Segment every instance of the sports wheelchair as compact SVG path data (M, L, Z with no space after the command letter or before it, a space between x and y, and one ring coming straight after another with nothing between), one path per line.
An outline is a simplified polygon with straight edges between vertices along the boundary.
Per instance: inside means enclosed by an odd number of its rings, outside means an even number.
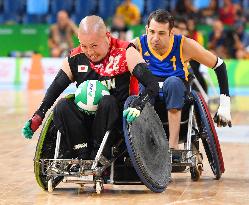
M215 128L213 120L209 111L208 106L201 93L191 89L191 83L193 82L194 76L190 74L190 84L187 93L184 106L182 110L182 113L180 125L179 144L183 144L185 149L177 150L172 150L171 154L172 172L186 172L188 167L190 171L192 180L197 181L199 180L203 170L203 156L199 149L199 144L201 140L206 154L213 173L217 181L225 171L223 158L218 137ZM164 105L162 101L156 101L155 106L154 106L162 122L167 136L169 136L169 133L167 112ZM172 154L180 154L180 161L175 163L172 160Z
M172 166L184 171L187 165L190 169L191 177L193 181L197 181L200 177L202 170L202 155L199 150L199 141L202 141L208 160L216 179L220 179L221 175L225 171L222 154L213 121L203 98L200 94L193 90L189 92L183 111L180 132L180 142L184 143L184 149L177 152L181 152L181 161L178 163L172 163L172 152L170 151L166 133L168 132L166 112L162 111L161 103L155 104L155 108L147 103L141 114L133 123L128 123L124 118L123 123L123 130L114 129L106 132L99 149L94 159L85 160L77 159L58 159L59 153L63 151L61 144L61 134L55 127L53 120L53 111L49 114L44 125L37 144L34 161L34 170L37 183L43 189L52 192L57 185L61 182L77 183L82 187L86 184L93 184L97 194L100 194L103 189L104 184L144 184L154 192L160 192L164 191L171 180L171 176ZM134 96L130 96L125 103L125 109L129 106ZM106 149L111 153L108 157L104 156ZM73 99L73 94L67 97Z
M34 169L36 180L41 188L50 192L61 182L76 183L82 187L86 184L94 184L95 191L99 194L103 189L103 185L107 183L112 184L144 184L155 192L162 192L169 183L171 170L170 157L168 142L162 124L153 107L148 103L133 127L124 120L124 132L121 130L115 129L107 131L105 135L94 159L85 160L77 159L58 159L59 155L63 150L63 143L61 143L61 134L56 128L53 121L53 112L50 113L44 125L37 144L34 162ZM151 156L151 162L155 155L164 160L161 163L164 168L157 171L155 175L153 172L153 166L145 163L139 158L139 154L143 155L142 151L146 154L146 150L134 147L132 142L129 140L138 141L139 138L134 136L134 132L145 122L150 123L145 119L147 111L152 116L154 116L154 120L152 128L157 130L157 133L153 133L151 138L145 140L147 144L151 142L152 138L162 140L157 142L156 148ZM132 99L131 97L125 102L125 107L128 107ZM74 95L70 95L66 97L73 100ZM137 163L134 168L133 164L136 159ZM135 148L139 151L134 152ZM107 155L103 156L105 152Z

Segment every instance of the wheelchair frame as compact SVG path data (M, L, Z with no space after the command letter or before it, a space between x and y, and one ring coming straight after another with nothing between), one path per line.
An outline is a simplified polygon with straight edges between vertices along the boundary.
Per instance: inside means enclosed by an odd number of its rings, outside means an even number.
M112 147L112 154L111 159L107 159L102 153L108 138L111 132L110 130L106 132L96 156L94 160L62 159L58 159L58 155L60 150L60 142L61 136L60 132L53 127L53 113L51 112L44 125L37 144L34 162L34 170L37 182L41 188L50 192L62 181L65 182L77 183L82 187L86 184L93 183L97 194L100 194L105 183L116 184L142 184L139 179L131 181L114 181L114 173L115 161L126 152L127 148L123 148L119 151L119 145ZM222 154L212 118L208 110L207 105L201 94L195 91L191 91L190 101L191 103L188 115L188 124L187 137L184 150L180 150L182 158L181 162L176 164L174 162L171 166L183 167L190 166L191 179L194 181L198 181L202 172L202 155L199 151L199 139L201 139L210 165L216 179L219 179L225 170ZM107 178L108 180L104 179L103 174L110 166L110 173ZM79 165L79 168L77 172L70 171L69 167L75 166ZM49 153L46 147L46 143L50 143L48 147L56 148ZM48 134L51 135L49 140ZM47 155L45 159L43 155Z
M188 100L190 104L190 107L188 115L188 121L181 122L181 124L188 123L187 134L186 141L184 141L184 150L180 150L172 151L172 155L174 151L175 152L181 153L182 158L180 163L172 163L172 167L181 172L183 172L186 170L186 166L189 166L192 180L197 181L199 180L203 170L203 162L202 164L203 157L199 150L199 139L202 141L208 160L216 180L217 179L220 179L221 175L225 172L223 158L218 138L212 118L207 106L206 102L203 97L200 93L193 90L190 95Z
M66 183L77 183L82 187L86 184L94 184L95 189L97 194L100 194L103 189L103 183L116 184L141 184L140 180L132 181L114 181L114 162L127 151L124 149L119 150L119 145L112 147L112 154L111 159L107 159L106 157L102 155L105 145L111 132L110 130L106 132L99 149L96 155L94 160L68 159L58 159L60 149L61 135L58 129L56 133L56 138L54 138L55 144L54 154L50 154L50 158L44 159L41 158L45 138L48 131L53 121L53 113L51 112L47 119L45 123L37 144L35 156L34 161L34 170L37 182L42 189L47 191L52 192L55 187L62 181ZM110 173L108 181L103 179L103 172L110 166ZM67 168L79 165L79 170L76 172L72 172Z

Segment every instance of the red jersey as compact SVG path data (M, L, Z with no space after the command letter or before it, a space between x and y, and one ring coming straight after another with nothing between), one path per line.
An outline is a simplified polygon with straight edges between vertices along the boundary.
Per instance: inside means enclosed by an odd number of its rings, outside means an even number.
M87 80L98 80L105 84L110 91L111 94L113 95L123 104L126 99L130 93L135 94L134 89L130 90L130 81L131 75L128 69L126 58L126 49L130 46L129 42L119 40L111 37L111 42L109 51L107 55L100 62L96 63L91 62L82 51L80 46L73 49L70 53L68 59L69 65L74 79L77 83L77 87L81 83ZM132 84L136 89L137 84L133 82Z

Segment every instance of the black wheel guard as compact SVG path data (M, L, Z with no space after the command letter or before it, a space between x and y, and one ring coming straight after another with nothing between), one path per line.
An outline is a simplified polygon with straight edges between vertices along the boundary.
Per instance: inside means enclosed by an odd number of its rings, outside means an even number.
M171 174L171 167L169 147L168 141L164 130L161 122L157 114L151 104L147 103L140 115L133 123L128 123L124 117L123 121L123 125L125 140L128 152L134 167L137 173L141 180L151 191L156 192L163 192L169 183ZM133 97L129 97L124 107L127 108L131 101Z

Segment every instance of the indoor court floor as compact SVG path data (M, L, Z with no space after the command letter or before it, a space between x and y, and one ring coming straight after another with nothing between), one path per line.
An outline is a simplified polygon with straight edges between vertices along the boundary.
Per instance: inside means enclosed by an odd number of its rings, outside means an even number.
M113 204L124 205L137 204L164 205L168 204L193 205L221 205L225 204L244 205L249 204L249 101L249 97L234 97L232 103L233 128L220 128L217 130L219 135L226 169L220 180L214 180L212 172L205 156L204 159L204 171L199 182L191 182L190 173L176 173L172 174L173 181L169 185L163 193L154 193L149 190L143 185L105 185L104 191L99 196L95 193L92 185L87 185L83 191L80 189L79 185L61 183L52 194L41 190L35 180L33 169L33 159L40 129L36 133L32 140L24 139L21 134L21 130L26 120L30 118L42 99L43 93L38 91L29 92L17 91L0 91L0 179L0 205L10 205L14 204L23 205L42 205L46 204L53 205L58 204L62 205L79 204L91 205L94 204L98 205Z

